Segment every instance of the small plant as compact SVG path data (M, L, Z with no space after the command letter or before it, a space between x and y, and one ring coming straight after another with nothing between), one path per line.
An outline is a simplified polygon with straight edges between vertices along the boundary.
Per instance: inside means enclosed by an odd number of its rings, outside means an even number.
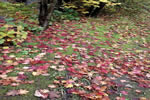
M27 38L27 32L24 31L24 27L20 26L19 24L19 26L6 24L5 26L4 24L4 26L0 28L0 44L3 45L9 45L13 43L14 45L18 45L16 44L22 42Z
M29 30L34 33L35 33L39 32L43 30L43 27L37 26L32 26L30 27L29 25L28 30Z
M66 8L64 8L63 11L55 10L54 9L54 13L53 16L51 20L53 21L58 20L77 20L81 19L77 16L79 16L78 12L72 9Z
M28 24L20 21L20 22L17 23L17 25L19 25L25 28L23 29L26 31L30 31L34 33L35 33L39 32L43 30L43 27L41 27L35 24Z

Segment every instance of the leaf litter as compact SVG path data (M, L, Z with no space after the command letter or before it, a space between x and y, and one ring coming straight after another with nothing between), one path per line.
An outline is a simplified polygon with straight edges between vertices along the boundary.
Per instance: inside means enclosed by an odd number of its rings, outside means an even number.
M86 100L90 99L93 100L111 100L113 96L116 100L135 99L145 100L150 98L142 97L145 91L149 91L150 85L150 67L149 65L150 61L149 54L150 52L148 43L145 39L142 45L135 47L125 47L124 43L125 44L131 43L129 41L125 41L132 37L133 34L129 34L127 27L125 31L117 29L117 33L120 37L117 41L112 34L114 34L112 30L106 32L102 32L98 30L103 30L104 27L100 24L95 22L87 23L88 19L81 19L86 21L83 22L85 23L70 21L63 24L56 23L50 27L41 34L37 35L30 33L30 38L29 36L26 42L38 43L34 47L30 45L22 45L23 48L26 48L27 52L22 52L18 58L16 54L23 50L22 48L16 48L17 50L13 47L4 47L0 50L1 54L0 61L1 62L0 69L0 85L5 86L19 87L22 84L35 84L34 80L29 80L29 73L34 77L40 77L41 75L45 77L53 77L51 71L55 71L55 73L63 73L66 75L54 75L55 79L48 86L47 84L47 89L36 89L34 95L34 96L45 99L49 98L53 100L57 99L64 95L59 88L63 87L67 94L77 95ZM27 94L30 91L23 89L18 90L11 90L6 93L6 96L14 96ZM144 37L142 34L142 39L146 37L149 34L144 31ZM14 76L8 75L11 73L16 73L16 71L19 73ZM136 48L141 48L148 48L145 50L137 50ZM100 29L96 30L96 26L102 26ZM84 25L80 27L75 27L75 25L79 25L82 24ZM136 40L135 43L140 44L140 40ZM141 33L137 33L136 36L141 36ZM35 53L37 55L29 56ZM19 68L19 65L24 66ZM119 26L119 23L115 28ZM89 28L90 25L93 28ZM94 33L90 32L94 31Z

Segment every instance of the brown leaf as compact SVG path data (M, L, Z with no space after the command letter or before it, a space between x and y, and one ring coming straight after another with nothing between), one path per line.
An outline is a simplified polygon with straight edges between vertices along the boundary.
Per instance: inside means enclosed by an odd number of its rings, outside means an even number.
M14 96L19 95L18 92L18 90L12 90L8 92L7 91L6 96Z
M4 85L8 85L11 84L12 81L10 80L0 80L0 84Z
M144 97L140 97L140 100L148 100Z
M12 65L16 66L20 63L17 62L13 62L13 64Z
M18 93L21 95L27 94L29 91L21 89L17 91L19 92Z
M107 89L107 86L104 86L99 89L103 92Z

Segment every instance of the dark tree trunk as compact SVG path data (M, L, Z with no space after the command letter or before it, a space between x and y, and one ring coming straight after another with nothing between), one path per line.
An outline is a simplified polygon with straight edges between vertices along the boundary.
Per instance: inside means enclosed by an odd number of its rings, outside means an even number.
M91 6L88 11L89 11L89 15L88 13L87 16L96 17L97 17L100 12L104 7L106 4L102 2L98 5L100 6L96 8L92 6Z
M58 0L40 0L40 5L39 18L39 25L43 27L44 27L45 30L48 26L50 18L51 17L56 5L57 1Z
M48 14L48 7L47 0L40 0L39 4L40 3L39 19L39 25L42 26L43 26L46 19L46 17Z

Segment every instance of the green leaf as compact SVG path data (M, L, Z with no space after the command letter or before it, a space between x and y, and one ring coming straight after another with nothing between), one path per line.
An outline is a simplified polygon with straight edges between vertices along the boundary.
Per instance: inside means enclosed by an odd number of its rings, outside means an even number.
M15 37L14 34L9 34L11 35L7 35L8 37L13 38Z
M10 32L9 30L7 34L10 35L15 34L15 31L14 30L10 30Z
M0 39L5 38L3 37L7 36L7 34L3 32L0 32Z
M15 23L13 22L7 22L7 24L11 25L15 25Z
M7 29L5 27L1 27L0 30L0 32L3 32Z
M64 54L70 55L74 52L72 47L71 46L67 48L67 52Z
M30 52L28 51L24 50L26 51L22 51L20 52L24 55L26 55Z
M18 24L24 27L28 27L28 24L22 22L18 22Z
M22 38L25 39L27 38L27 34L24 33L26 33L25 31L22 35Z
M13 21L15 19L13 18L6 18L5 20L6 22Z
M4 39L0 39L0 44L2 44L6 41Z

